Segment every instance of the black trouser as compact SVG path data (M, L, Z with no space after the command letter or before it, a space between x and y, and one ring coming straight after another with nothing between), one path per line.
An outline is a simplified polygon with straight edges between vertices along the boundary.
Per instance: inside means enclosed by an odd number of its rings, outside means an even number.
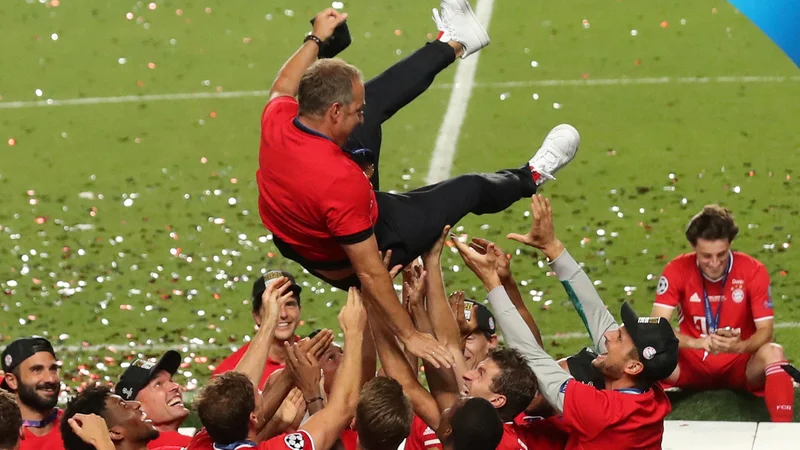
M435 76L455 61L455 50L447 44L439 41L434 41L427 44L412 54L395 64L379 75L365 83L365 95L364 122L353 131L345 147L349 151L367 149L373 153L374 173L371 180L375 191L379 190L379 162L382 139L381 127L383 123L425 91L434 82Z
M468 174L401 194L376 192L379 215L374 231L380 251L392 250L392 265L407 265L433 245L446 225L454 225L468 214L488 214L503 211L521 198L530 197L537 191L527 164L521 168L481 174ZM435 41L428 44L365 84L366 102L364 123L355 129L346 146L347 150L366 148L373 152L375 169L372 181L374 189L378 191L378 171L381 141L381 124L427 89L439 72L454 62L455 56L453 49L445 43ZM343 289L360 285L355 275L343 280L330 280L307 268L312 273L334 286Z

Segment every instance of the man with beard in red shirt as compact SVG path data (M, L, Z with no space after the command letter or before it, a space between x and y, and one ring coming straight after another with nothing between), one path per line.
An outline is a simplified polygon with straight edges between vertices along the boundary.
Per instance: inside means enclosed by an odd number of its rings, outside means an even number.
M60 390L59 366L52 346L49 341L41 337L19 338L12 342L5 348L0 357L5 374L0 387L14 393L22 415L24 428L24 439L21 444L21 450L54 450L63 449L59 425L62 411L56 407Z

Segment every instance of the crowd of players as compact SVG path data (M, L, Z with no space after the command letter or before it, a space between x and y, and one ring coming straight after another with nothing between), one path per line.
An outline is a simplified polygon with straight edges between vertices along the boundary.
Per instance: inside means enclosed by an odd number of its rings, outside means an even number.
M497 244L481 239L450 241L487 290L489 306L466 299L464 292L446 293L439 259L448 239L447 231L420 260L402 270L402 304L418 330L434 335L452 354L455 363L448 369L422 362L430 391L419 382L419 360L406 352L386 324L353 287L339 316L343 346L333 342L334 331L325 329L302 338L295 333L301 317L301 288L287 272L270 271L253 284L253 318L259 327L251 342L222 362L192 403L204 428L191 438L177 431L190 412L183 403L184 388L172 380L183 359L177 351L167 351L157 362L136 359L113 386L89 386L70 400L64 411L55 405L60 389L59 366L53 346L43 337L17 338L2 352L4 375L0 397L0 450L211 449L396 449L405 440L405 449L473 449L660 448L664 418L671 409L663 387L745 389L764 396L773 421L792 421L793 381L780 366L786 363L780 346L768 340L759 346L758 332L773 321L766 270L756 259L729 249L736 226L727 210L712 205L693 218L686 233L695 250L670 261L659 284L654 312L677 305L682 313L677 339L665 317L637 317L626 303L621 310L622 325L617 325L588 278L555 235L548 201L537 196L532 201L533 225L529 234L511 236L543 253L587 327L594 345L569 358L556 362L545 353L534 315L524 304L505 252ZM694 304L705 288L716 299L714 311L723 303L718 333L708 333ZM731 267L723 273L731 285L708 279L719 265ZM503 331L504 346L498 342L497 326ZM711 245L721 245L723 252L708 252ZM742 348L733 348L727 339L735 339Z
M731 388L763 396L772 421L792 421L794 389L783 347L773 342L774 318L768 271L758 260L730 248L739 230L729 210L709 205L691 219L685 235L693 250L670 261L661 276L651 317L640 317L624 302L616 321L583 270L556 236L550 201L536 193L531 198L532 227L526 234L508 234L509 238L543 254L588 331L592 346L558 362L547 354L534 314L528 309L511 271L509 256L497 244L477 237L468 242L449 234L449 225L469 213L494 213L531 194L574 156L579 138L571 126L555 127L533 159L520 169L464 176L399 197L377 192L377 156L370 162L350 141L373 117L381 118L353 144L380 151L380 124L426 89L435 75L459 56L466 57L489 43L466 0L444 0L434 16L441 32L436 41L364 85L356 68L339 62L311 66L323 52L333 56L347 46L332 43L347 16L328 9L315 18L313 32L280 72L264 114L259 179L261 216L283 254L348 294L338 318L343 343L334 343L334 330L319 330L304 338L295 334L302 314L301 287L290 273L272 270L257 279L252 290L252 315L258 330L249 342L219 364L192 404L204 427L192 437L178 431L190 413L183 402L184 387L172 380L183 359L177 351L168 351L157 360L134 360L114 386L89 386L73 397L62 411L57 404L61 383L55 348L43 337L22 337L3 348L0 393L0 450L145 450L333 449L393 450L402 445L408 450L571 449L659 449L670 404L664 388L704 389ZM487 291L486 303L467 299L462 291L447 295L440 260L446 245L452 245ZM279 164L292 164L312 147L319 184L314 187ZM378 86L391 77L399 85L420 77L395 99ZM383 285L402 275L402 298ZM675 308L679 309L679 331L669 324ZM323 174L338 171L335 190ZM345 85L344 100L326 101ZM301 206L289 215L281 200ZM365 91L375 93L376 102L365 103ZM367 108L374 103L384 109L383 115Z

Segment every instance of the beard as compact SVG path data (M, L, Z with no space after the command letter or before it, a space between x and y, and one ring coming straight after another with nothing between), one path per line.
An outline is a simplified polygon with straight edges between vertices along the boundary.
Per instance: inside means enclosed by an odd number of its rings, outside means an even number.
M22 404L26 405L31 408L37 411L45 411L52 410L56 405L58 401L58 393L60 386L58 383L43 383L33 386L20 382L17 394ZM55 394L51 396L38 393L38 390L50 388L55 390Z

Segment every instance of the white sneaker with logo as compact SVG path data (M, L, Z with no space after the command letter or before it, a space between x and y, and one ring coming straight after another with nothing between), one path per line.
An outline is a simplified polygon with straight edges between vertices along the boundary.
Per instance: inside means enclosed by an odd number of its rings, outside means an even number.
M463 45L464 51L461 57L463 59L489 45L490 39L486 30L480 23L473 9L467 0L440 0L440 10L433 9L433 18L440 32L438 39L443 42L455 41Z
M545 138L543 144L533 157L529 161L529 165L533 174L534 180L538 187L548 180L555 180L554 174L570 162L575 156L578 150L580 143L580 136L577 130L573 126L566 124L561 124L552 129Z

